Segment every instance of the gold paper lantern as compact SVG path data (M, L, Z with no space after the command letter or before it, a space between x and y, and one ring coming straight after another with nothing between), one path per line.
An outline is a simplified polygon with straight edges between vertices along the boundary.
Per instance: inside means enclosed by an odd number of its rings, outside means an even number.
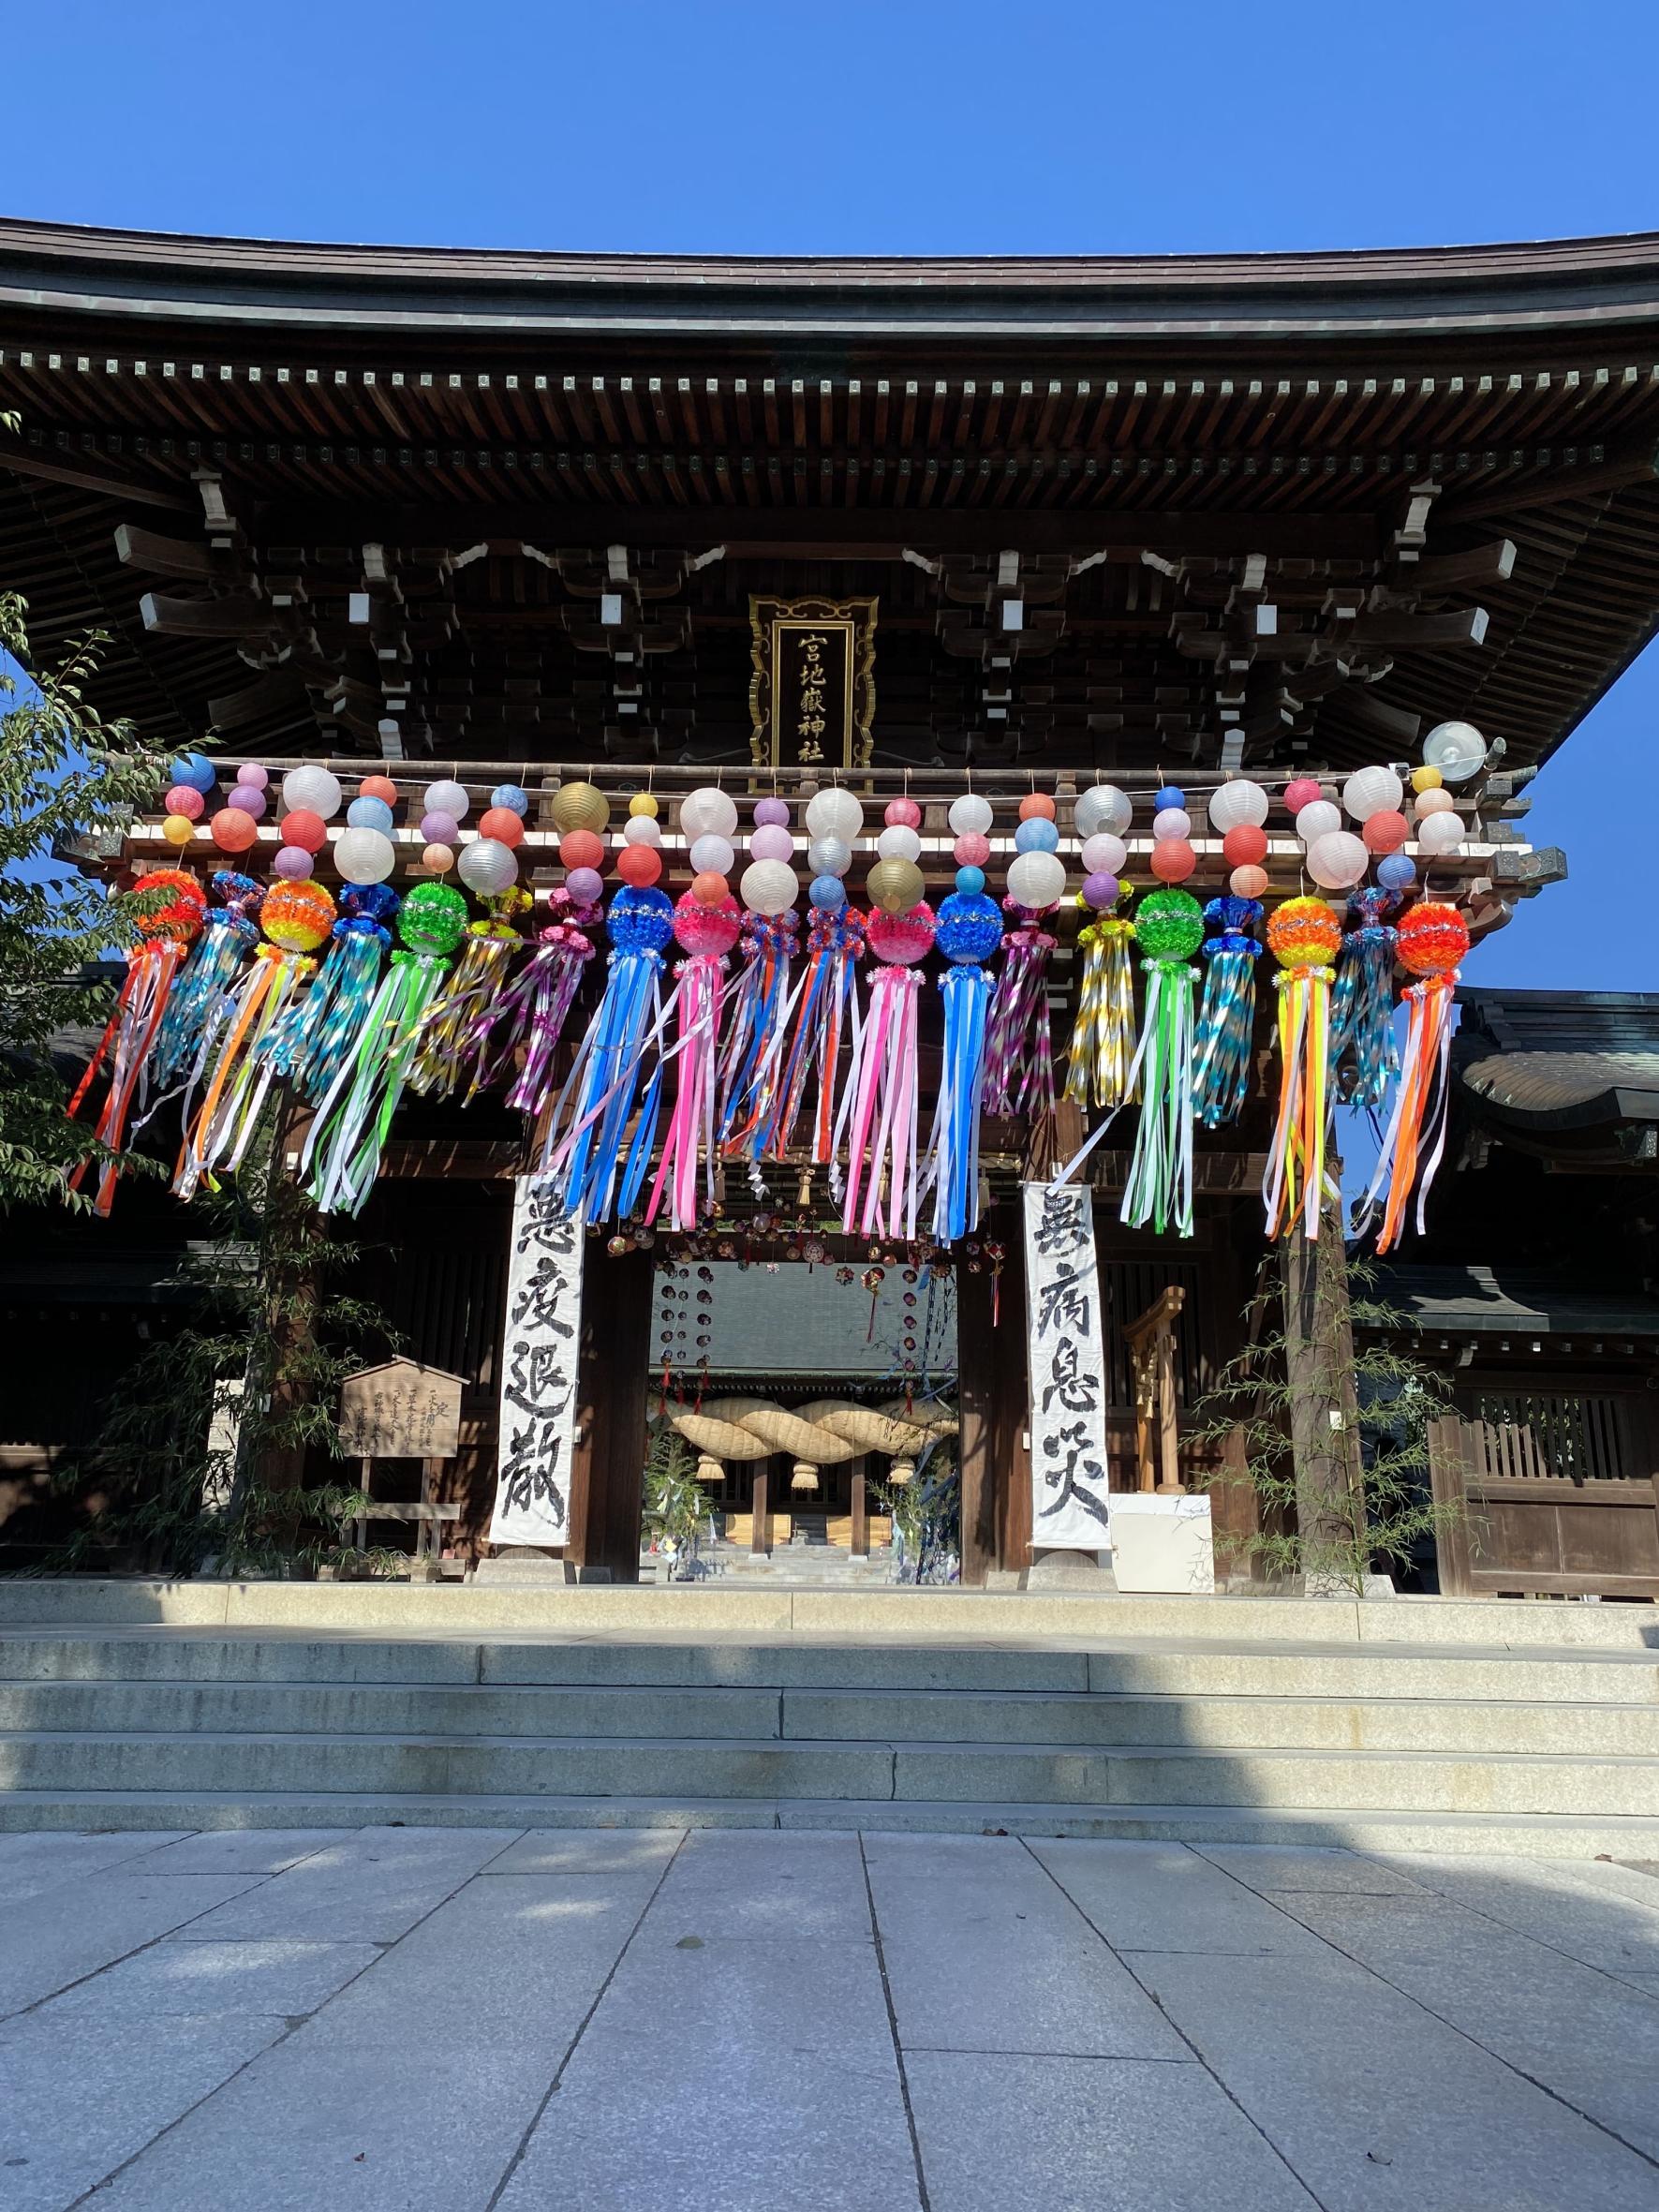
M605 795L588 781L579 780L560 785L553 796L552 809L555 824L561 834L580 830L602 833L608 823L610 809Z
M659 811L659 802L652 794L646 792L634 794L630 800L629 810L630 817L656 819Z
M884 912L895 914L906 913L924 898L925 882L921 868L913 861L888 859L877 862L867 877L867 891L873 904Z

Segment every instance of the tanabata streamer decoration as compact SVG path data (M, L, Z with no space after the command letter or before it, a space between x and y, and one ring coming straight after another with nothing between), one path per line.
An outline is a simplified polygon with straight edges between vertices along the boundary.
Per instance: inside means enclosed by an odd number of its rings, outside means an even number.
M655 1221L667 1193L671 1225L675 1230L693 1228L698 1217L700 1167L708 1204L712 1207L718 1151L718 1067L726 960L742 929L742 914L733 899L711 908L687 893L675 907L674 931L678 946L689 956L677 968L678 1060L675 1100L644 1216L647 1225ZM642 1110L624 1188L622 1212L631 1211L634 1194L648 1164L650 1133L655 1129L663 1062L659 1060Z
M1137 1085L1141 1103L1138 1129L1120 1212L1123 1222L1136 1227L1150 1224L1159 1234L1172 1224L1179 1236L1192 1235L1192 1131L1193 970L1190 963L1204 939L1204 917L1197 900L1185 891L1171 887L1147 894L1133 917L1147 987L1141 1035L1129 1078L1132 1095Z
M1237 1120L1247 1096L1255 1007L1255 967L1262 948L1254 934L1265 911L1258 900L1230 895L1208 902L1204 911L1205 921L1217 930L1201 947L1207 969L1196 1030L1193 1097L1195 1111L1207 1128L1217 1128Z
M1053 1107L1055 1093L1046 983L1048 961L1057 941L1041 927L1042 913L1023 906L1011 895L1002 905L1015 923L1002 938L1004 959L988 1022L984 1111L994 1118L1039 1114Z
M409 1088L423 1096L452 1097L474 1069L469 1042L481 1017L500 991L514 956L524 943L512 917L527 913L534 904L530 894L511 884L505 891L481 898L485 917L467 926L459 960L424 1013L408 1073Z
M361 1034L379 980L382 958L392 943L390 925L401 906L398 895L384 883L348 885L341 892L329 953L304 996L279 1018L259 1048L277 1075L289 1078L302 1096L315 1104L324 1097Z
M1300 896L1276 908L1267 924L1267 943L1281 967L1274 979L1278 997L1278 1037L1281 1066L1279 1110L1263 1185L1268 1236L1277 1237L1294 1230L1298 1218L1310 1241L1319 1236L1321 1208L1329 1191L1325 1163L1329 1115L1328 1090L1330 993L1342 934L1335 911L1322 898Z
M834 1165L836 1154L836 1097L843 1038L852 1036L856 1024L856 962L867 949L864 919L855 908L844 903L835 907L816 905L810 910L807 966L782 1061L775 1111L757 1141L756 1154L782 1159L792 1144L808 1090L816 1076L818 1090L809 1156L814 1164Z
M1129 1073L1135 1048L1133 985L1131 949L1136 933L1130 918L1104 912L1081 928L1077 941L1083 954L1078 1002L1069 1045L1065 1096L1078 1104L1114 1109L1129 1100Z
M598 905L576 901L563 886L551 896L552 920L540 930L534 951L522 971L476 1018L467 1049L473 1070L468 1098L504 1077L522 1044L525 1057L507 1098L509 1106L538 1119L551 1101L555 1054L585 969L596 951L585 931L600 919Z
M1384 1220L1377 1242L1378 1253L1390 1251L1402 1234L1414 1187L1416 1191L1415 1226L1423 1233L1426 1200L1444 1151L1449 1094L1450 1017L1460 962L1469 950L1470 935L1462 915L1448 904L1424 901L1410 909L1398 927L1399 963L1416 978L1402 994L1408 1012L1408 1028L1396 1101L1363 1210L1362 1227L1370 1219L1378 1197L1384 1195Z
M309 880L277 881L268 889L259 911L265 938L229 1002L224 1027L200 1106L188 1119L172 1187L176 1195L187 1201L204 1180L213 1188L217 1172L238 1167L257 1127L275 1071L259 1048L317 965L310 956L328 940L335 916L334 900L324 887Z
M605 918L610 943L605 991L589 1022L549 1122L542 1153L543 1165L556 1171L562 1206L590 1225L603 1220L612 1209L638 1069L655 1022L660 1027L663 950L674 934L674 906L658 888L626 886L615 894Z
M932 1234L938 1241L949 1243L972 1233L979 1224L979 1140L987 1013L994 984L984 964L1000 946L1002 921L996 903L982 892L956 891L942 900L937 916L936 942L949 963L940 981L944 1011L944 1038L941 1076L925 1187L931 1186L934 1198Z
M301 1165L315 1202L322 1211L360 1211L376 1180L390 1126L406 1084L422 1016L441 987L447 967L467 924L465 896L448 884L428 881L410 888L396 920L403 949L393 953L355 1045L320 1104L304 1146Z
M1397 933L1386 918L1400 908L1400 895L1386 888L1366 886L1354 891L1347 903L1350 927L1344 934L1331 1005L1330 1029L1330 1079L1336 1088L1345 1057L1352 1055L1352 1072L1344 1090L1348 1104L1376 1109L1384 1105L1400 1064L1393 1023L1393 984Z
M140 941L127 953L127 972L113 1014L67 1109L74 1120L107 1057L111 1059L110 1087L93 1134L112 1153L121 1150L141 1072L160 1031L170 991L191 944L203 926L207 901L195 879L183 870L164 869L145 873L133 887L152 908L134 916ZM94 1209L100 1217L110 1213L119 1165L111 1159L100 1166ZM68 1176L68 1188L78 1191L91 1163L82 1161Z
M147 1091L172 1086L189 1076L217 1012L232 987L243 964L259 942L259 914L265 889L255 878L223 869L211 878L212 890L220 903L207 910L200 932L170 992L144 1077Z
M782 1068L781 1048L791 1010L790 971L797 946L798 922L792 907L771 915L751 911L744 915L741 943L743 969L731 995L726 1032L719 1054L719 1141L728 1155L750 1154L752 1179L757 1176L760 1150L775 1112Z
M898 916L876 908L867 919L867 943L880 965L870 982L868 1008L856 1045L841 1116L849 1124L847 1181L843 1205L844 1233L881 1233L911 1241L915 1238L919 1182L917 1150L918 1098L917 1017L922 978L916 968L934 942L935 921L931 908L920 901Z

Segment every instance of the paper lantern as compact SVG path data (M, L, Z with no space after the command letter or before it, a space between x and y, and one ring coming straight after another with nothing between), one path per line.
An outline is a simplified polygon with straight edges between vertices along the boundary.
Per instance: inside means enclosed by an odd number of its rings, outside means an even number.
M1265 896L1269 886L1269 879L1266 870L1259 866L1247 864L1234 868L1229 878L1229 889L1237 897L1259 900Z
M851 846L860 835L864 824L864 809L855 794L840 787L830 787L816 793L808 802L806 810L806 825L813 838L834 838Z
M526 834L523 819L514 809L503 807L490 807L480 818L478 827L480 837L496 840L513 848L521 844Z
M422 798L423 811L450 815L458 823L465 819L470 809L470 799L463 784L452 779L439 779L427 786Z
M490 808L504 808L523 818L527 814L530 803L529 795L524 788L509 781L494 787L490 798Z
M1268 839L1265 831L1256 823L1241 822L1228 828L1222 838L1222 854L1230 868L1259 865L1266 857L1268 848Z
M1103 830L1121 837L1127 831L1133 817L1133 804L1120 789L1107 782L1086 789L1077 799L1074 816L1076 834L1085 840Z
M1441 811L1433 814L1418 824L1416 840L1420 853L1431 856L1444 856L1458 851L1464 841L1467 833L1465 822L1453 811Z
M708 869L701 871L695 876L690 888L690 895L701 904L717 907L729 897L729 883L723 871Z
M661 876L663 864L659 851L649 845L636 842L626 843L617 856L616 872L624 883L633 887L644 888L656 884Z
M881 859L918 861L921 851L921 840L915 829L901 824L883 828L877 839L877 853Z
M837 873L825 872L815 877L810 884L808 896L812 907L827 912L836 912L847 904L846 887Z
M1379 883L1385 889L1400 892L1410 888L1416 879L1416 868L1412 859L1403 854L1394 854L1384 858L1379 864L1376 871Z
M239 854L246 851L256 842L259 833L257 824L252 816L244 810L228 806L214 814L209 824L214 843L222 851L229 854Z
M1342 789L1342 805L1351 818L1364 824L1375 812L1398 810L1404 796L1402 780L1393 770L1380 765L1360 768L1347 778Z
M767 916L778 915L792 907L799 893L799 882L794 870L783 860L774 857L763 857L753 861L744 872L739 885L743 905L754 913Z
M1349 831L1335 828L1313 839L1307 852L1307 871L1323 889L1340 890L1350 888L1364 879L1370 861L1370 854L1362 839Z
M1373 854L1384 854L1398 851L1409 836L1409 825L1403 813L1394 809L1382 809L1366 817L1361 834L1368 850Z
M314 861L310 853L297 846L286 845L278 850L273 861L273 868L275 875L286 880L298 881L309 879L314 871Z
M1449 812L1455 810L1455 803L1449 792L1436 784L1417 794L1414 801L1413 811L1417 821L1422 822L1440 812Z
M886 825L919 829L922 823L922 811L920 806L909 795L901 795L888 803L884 810L884 822Z
M318 765L303 765L289 772L283 779L282 794L285 809L289 812L301 810L312 812L326 822L338 812L342 797L340 782L331 772Z
M693 871L698 873L710 872L730 876L735 861L735 850L728 836L706 832L696 837L689 845L689 859Z
M1465 721L1446 721L1432 728L1423 741L1424 763L1439 770L1444 782L1455 785L1469 781L1485 765L1487 749L1485 740L1474 726Z
M481 898L498 897L514 883L519 872L517 856L511 847L493 838L481 836L461 849L456 870L465 883Z
M1055 802L1048 794L1033 791L1019 801L1018 815L1021 822L1036 819L1054 821L1056 813Z
M360 795L348 804L346 818L348 826L390 831L393 824L393 810L386 801L374 795L364 796Z
M738 829L738 810L731 796L716 787L701 787L689 793L680 806L680 829L690 843L706 835L731 839Z
M973 865L965 865L956 870L955 881L955 889L966 896L976 895L985 891L985 878L983 868Z
M162 834L166 841L180 850L193 842L195 833L192 820L186 815L175 812L168 815L162 824Z
M1190 838L1192 824L1190 816L1183 808L1166 808L1160 809L1153 819L1153 834L1155 839L1184 839Z
M661 829L655 815L630 814L626 823L623 833L625 843L658 848L661 846Z
M455 816L438 809L432 809L423 814L420 826L422 837L429 843L455 844L459 837L459 823Z
M1296 816L1304 807L1323 799L1323 789L1316 779L1302 777L1291 780L1285 787L1283 797L1286 808L1293 817Z
M1400 964L1415 975L1428 977L1449 974L1469 952L1470 937L1466 923L1458 910L1443 902L1424 901L1410 909L1399 923L1397 949Z
M328 833L326 822L320 815L308 809L297 809L287 814L279 824L284 843L315 854L327 842Z
M430 872L439 875L447 874L454 867L455 854L453 847L445 843L435 842L425 845L422 857L422 864Z
M788 827L790 820L788 804L775 794L757 800L753 811L753 819L757 827Z
M334 862L340 876L346 883L380 883L391 875L395 866L396 854L393 839L382 831L372 827L348 827L341 835L334 847ZM285 836L289 829L285 824Z
M1116 872L1103 870L1092 872L1086 877L1082 889L1083 901L1094 911L1105 911L1114 905L1120 894L1120 882Z
M1040 814L1021 818L1015 834L1015 844L1017 853L1040 852L1052 854L1058 850L1059 832L1053 821Z
M991 854L991 847L987 838L977 832L964 832L955 839L953 856L960 866L971 866L983 868L988 863Z
M1257 827L1266 820L1269 805L1267 794L1262 786L1248 779L1236 779L1223 782L1209 796L1207 809L1208 824L1213 833L1223 838L1232 830L1240 827Z
M656 820L659 811L659 801L651 792L635 794L629 801L629 813L630 818L643 818Z
M1334 803L1320 798L1309 803L1297 810L1295 829L1306 847L1310 848L1323 837L1342 829L1342 817L1340 809Z
M981 794L969 792L958 796L950 807L948 818L951 830L957 837L971 835L985 836L990 829L994 821L994 809Z
M775 822L768 822L758 825L748 841L751 859L758 862L788 863L793 854L794 841L790 830Z
M867 880L867 890L873 907L891 915L905 913L921 900L926 886L922 872L913 861L899 859L880 859L871 868Z
M577 908L595 906L600 898L603 889L602 879L598 871L590 868L574 868L567 872L564 888L570 901Z
M558 848L560 862L568 868L585 868L602 871L606 855L602 840L594 831L585 828L570 828L561 836Z
M1429 765L1421 765L1412 771L1410 780L1413 793L1419 794L1442 787L1443 779L1440 768Z
M605 795L590 782L579 779L560 785L552 796L551 810L554 824L561 832L579 831L598 834L606 828L611 809Z
M334 900L324 887L310 881L295 880L274 883L264 896L259 918L266 938L285 950L304 953L313 952L328 939L335 918Z
M1009 867L1007 881L1009 896L1018 904L1031 910L1044 909L1057 903L1064 895L1066 876L1064 865L1056 854L1041 850L1017 853Z
M807 864L814 875L838 877L846 873L852 863L852 848L840 839L826 837L815 840L808 846Z
M359 796L379 798L389 806L395 806L398 796L397 786L390 778L378 775L372 775L363 779L359 785Z
M173 786L166 794L164 805L167 813L192 822L200 818L205 808L205 800L202 793L194 786L181 783Z
M1082 867L1087 874L1105 873L1120 875L1127 862L1127 848L1121 838L1110 832L1098 832L1084 841L1081 853Z
M174 783L189 786L205 794L213 789L215 779L215 772L211 762L200 752L190 752L181 756L172 763L170 773Z
M1196 866L1196 854L1187 839L1167 839L1155 841L1150 858L1151 872L1163 883L1171 884L1182 883L1193 873Z
M267 801L266 793L261 787L238 783L227 795L227 806L247 814L251 819L258 821L266 812Z

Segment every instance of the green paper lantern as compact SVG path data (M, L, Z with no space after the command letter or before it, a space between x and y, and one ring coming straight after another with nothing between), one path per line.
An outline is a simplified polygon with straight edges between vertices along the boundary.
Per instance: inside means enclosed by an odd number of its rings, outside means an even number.
M407 892L397 918L397 929L404 944L415 953L447 955L454 952L467 928L468 909L463 893L444 883L427 881L417 883Z
M1136 942L1144 957L1154 959L1188 959L1198 950L1205 934L1203 911L1197 899L1186 891L1173 887L1151 892L1141 899L1134 917Z

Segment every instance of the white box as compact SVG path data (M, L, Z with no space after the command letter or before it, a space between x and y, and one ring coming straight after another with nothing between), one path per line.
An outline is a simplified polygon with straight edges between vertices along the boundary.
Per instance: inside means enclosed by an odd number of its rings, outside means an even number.
M1110 1495L1111 1555L1118 1592L1135 1594L1214 1595L1215 1581L1210 1498L1205 1494L1187 1495L1127 1492Z

